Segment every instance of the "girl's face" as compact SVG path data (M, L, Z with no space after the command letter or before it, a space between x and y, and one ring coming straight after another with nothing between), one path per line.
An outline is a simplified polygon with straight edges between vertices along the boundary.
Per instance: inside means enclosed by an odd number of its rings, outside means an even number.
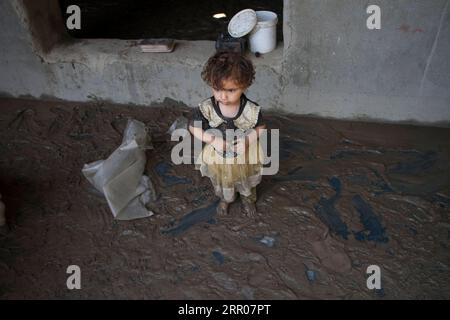
M234 107L240 104L240 99L246 88L243 88L232 79L225 79L222 83L222 88L218 89L212 88L214 97L221 105L226 106Z

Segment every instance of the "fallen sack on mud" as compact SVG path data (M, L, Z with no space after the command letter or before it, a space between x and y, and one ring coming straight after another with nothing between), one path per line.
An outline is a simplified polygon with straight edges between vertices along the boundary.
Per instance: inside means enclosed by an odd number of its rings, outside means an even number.
M149 138L144 123L129 118L121 145L105 160L100 160L84 165L82 172L91 184L104 195L113 214L115 219L120 220L128 220L152 216L153 212L145 207L150 202L156 200L155 192L152 184L149 178L143 174L146 162L145 149L150 149L149 142Z

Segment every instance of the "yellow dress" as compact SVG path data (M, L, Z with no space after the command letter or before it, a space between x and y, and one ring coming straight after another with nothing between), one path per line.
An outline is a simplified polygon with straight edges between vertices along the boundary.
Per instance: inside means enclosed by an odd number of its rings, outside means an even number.
M220 152L216 151L212 145L206 144L196 161L196 169L200 170L201 174L210 178L215 190L216 195L226 202L234 202L237 192L246 197L256 196L254 188L261 182L264 153L258 140L247 147L246 152L239 155L225 155ZM233 128L240 129L245 133L254 128L257 124L260 111L260 107L245 98L245 104L238 115L232 120L232 124L228 126ZM207 120L210 128L220 128L227 120L219 115L212 99L208 99L199 104L199 109L204 118Z

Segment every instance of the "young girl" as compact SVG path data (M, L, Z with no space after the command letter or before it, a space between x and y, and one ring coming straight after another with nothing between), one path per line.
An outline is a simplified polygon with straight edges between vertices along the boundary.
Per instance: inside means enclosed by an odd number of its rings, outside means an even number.
M255 72L251 61L241 54L229 52L219 52L209 58L202 72L202 78L212 89L213 96L200 103L193 113L189 126L190 132L197 138L206 143L196 163L196 168L200 170L201 174L210 178L216 194L221 200L217 208L217 213L225 216L228 212L228 205L235 200L237 191L241 196L242 204L246 216L256 217L256 187L261 181L264 155L258 141L261 130L265 128L259 106L247 98L244 93L254 80ZM241 137L233 141L226 139L227 129L244 133ZM220 134L214 134L211 129L216 129Z

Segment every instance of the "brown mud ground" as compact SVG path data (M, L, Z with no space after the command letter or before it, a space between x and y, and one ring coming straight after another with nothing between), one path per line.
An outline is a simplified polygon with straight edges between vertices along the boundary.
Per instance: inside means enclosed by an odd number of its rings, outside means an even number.
M173 144L166 132L172 122L190 109L168 100L151 108L120 106L96 102L89 104L9 99L0 99L0 191L6 204L8 226L0 235L0 299L11 299L273 299L450 299L450 129L415 126L336 121L265 113L269 127L280 129L280 172L275 176L264 176L258 190L259 223L253 223L240 214L240 200L232 204L229 217L219 218L214 215L215 198L209 180L201 177L192 165L170 165L170 151ZM144 122L151 130L154 149L148 150L146 171L155 186L159 199L150 207L156 214L149 218L130 221L115 221L103 198L96 193L81 172L83 164L108 157L120 144L127 116ZM378 265L381 269L382 290L369 290L366 286L368 265ZM68 265L78 265L81 269L81 290L67 290Z

